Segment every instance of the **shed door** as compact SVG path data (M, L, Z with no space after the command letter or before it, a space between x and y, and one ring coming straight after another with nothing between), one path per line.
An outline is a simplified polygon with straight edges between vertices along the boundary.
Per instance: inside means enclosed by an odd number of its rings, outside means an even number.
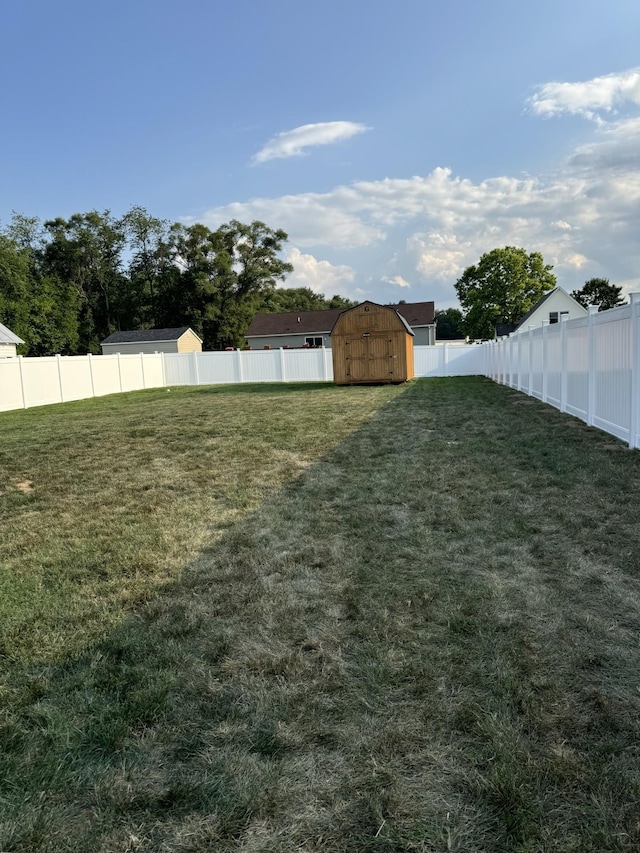
M364 332L361 336L350 338L346 341L347 375L354 381L376 381L387 380L393 375L394 361L392 352L391 339L387 333L377 334Z

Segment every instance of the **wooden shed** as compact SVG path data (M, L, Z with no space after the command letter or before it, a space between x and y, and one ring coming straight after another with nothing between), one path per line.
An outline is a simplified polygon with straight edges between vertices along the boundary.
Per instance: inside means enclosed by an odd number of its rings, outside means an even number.
M401 383L414 377L413 331L397 310L368 301L340 313L331 333L334 379L337 384L360 384Z

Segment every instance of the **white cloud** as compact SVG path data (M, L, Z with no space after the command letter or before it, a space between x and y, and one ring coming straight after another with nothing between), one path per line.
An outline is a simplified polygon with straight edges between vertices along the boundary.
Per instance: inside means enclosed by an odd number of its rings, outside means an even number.
M399 275L396 275L392 277L383 277L381 280L386 283L391 284L403 288L410 288L411 286L409 282Z
M368 130L370 129L363 124L347 121L336 121L304 125L278 134L269 141L251 160L255 163L262 163L269 160L303 155L311 147L336 143Z
M500 176L477 182L453 174L448 168L437 168L425 176L364 181L338 186L326 193L310 193L252 200L210 210L201 219L212 228L232 218L248 221L259 219L276 228L284 228L300 255L300 275L305 274L304 286L312 286L316 265L303 259L314 258L319 246L329 266L348 270L356 276L341 279L352 287L366 287L369 298L390 299L399 279L410 282L416 297L449 300L453 285L464 269L493 248L511 244L542 253L547 263L553 264L560 283L568 289L581 286L589 276L604 276L615 282L631 282L640 268L640 245L637 240L637 223L640 219L640 118L619 120L597 129L590 142L578 146L553 174L523 178ZM318 282L325 271L328 281L335 281L331 269L318 267ZM302 255L301 250L313 247L313 255Z
M533 113L546 117L567 113L580 115L592 119L597 119L599 111L609 113L626 101L640 106L640 68L635 68L624 72L597 77L587 81L574 83L560 82L549 82L538 87L538 91L529 99L528 104Z
M345 290L345 286L354 281L356 276L355 271L347 265L335 265L325 260L319 260L310 254L303 254L297 247L292 247L287 254L287 260L294 265L294 272L287 278L284 287L306 287L317 293L332 295Z

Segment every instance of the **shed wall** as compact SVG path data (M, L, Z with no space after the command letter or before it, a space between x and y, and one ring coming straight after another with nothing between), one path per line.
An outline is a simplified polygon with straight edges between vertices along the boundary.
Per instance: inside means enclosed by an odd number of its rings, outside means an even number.
M395 311L372 303L364 303L356 308L348 310L340 316L332 333L334 380L337 384L358 384L403 382L413 377L413 337Z

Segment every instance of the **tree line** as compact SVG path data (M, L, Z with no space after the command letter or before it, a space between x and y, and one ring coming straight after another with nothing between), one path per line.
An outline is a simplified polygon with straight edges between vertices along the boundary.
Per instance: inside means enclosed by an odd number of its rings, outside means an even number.
M355 303L338 296L328 299L305 288L275 289L294 268L279 256L288 234L258 221L247 224L234 220L213 230L200 223L185 225L156 218L137 205L121 217L112 216L111 211L79 213L42 222L39 218L14 214L9 225L0 231L0 321L26 341L20 351L29 355L100 353L100 342L114 331L189 326L204 340L207 350L241 345L247 327L256 311L309 310L332 307L348 307Z

